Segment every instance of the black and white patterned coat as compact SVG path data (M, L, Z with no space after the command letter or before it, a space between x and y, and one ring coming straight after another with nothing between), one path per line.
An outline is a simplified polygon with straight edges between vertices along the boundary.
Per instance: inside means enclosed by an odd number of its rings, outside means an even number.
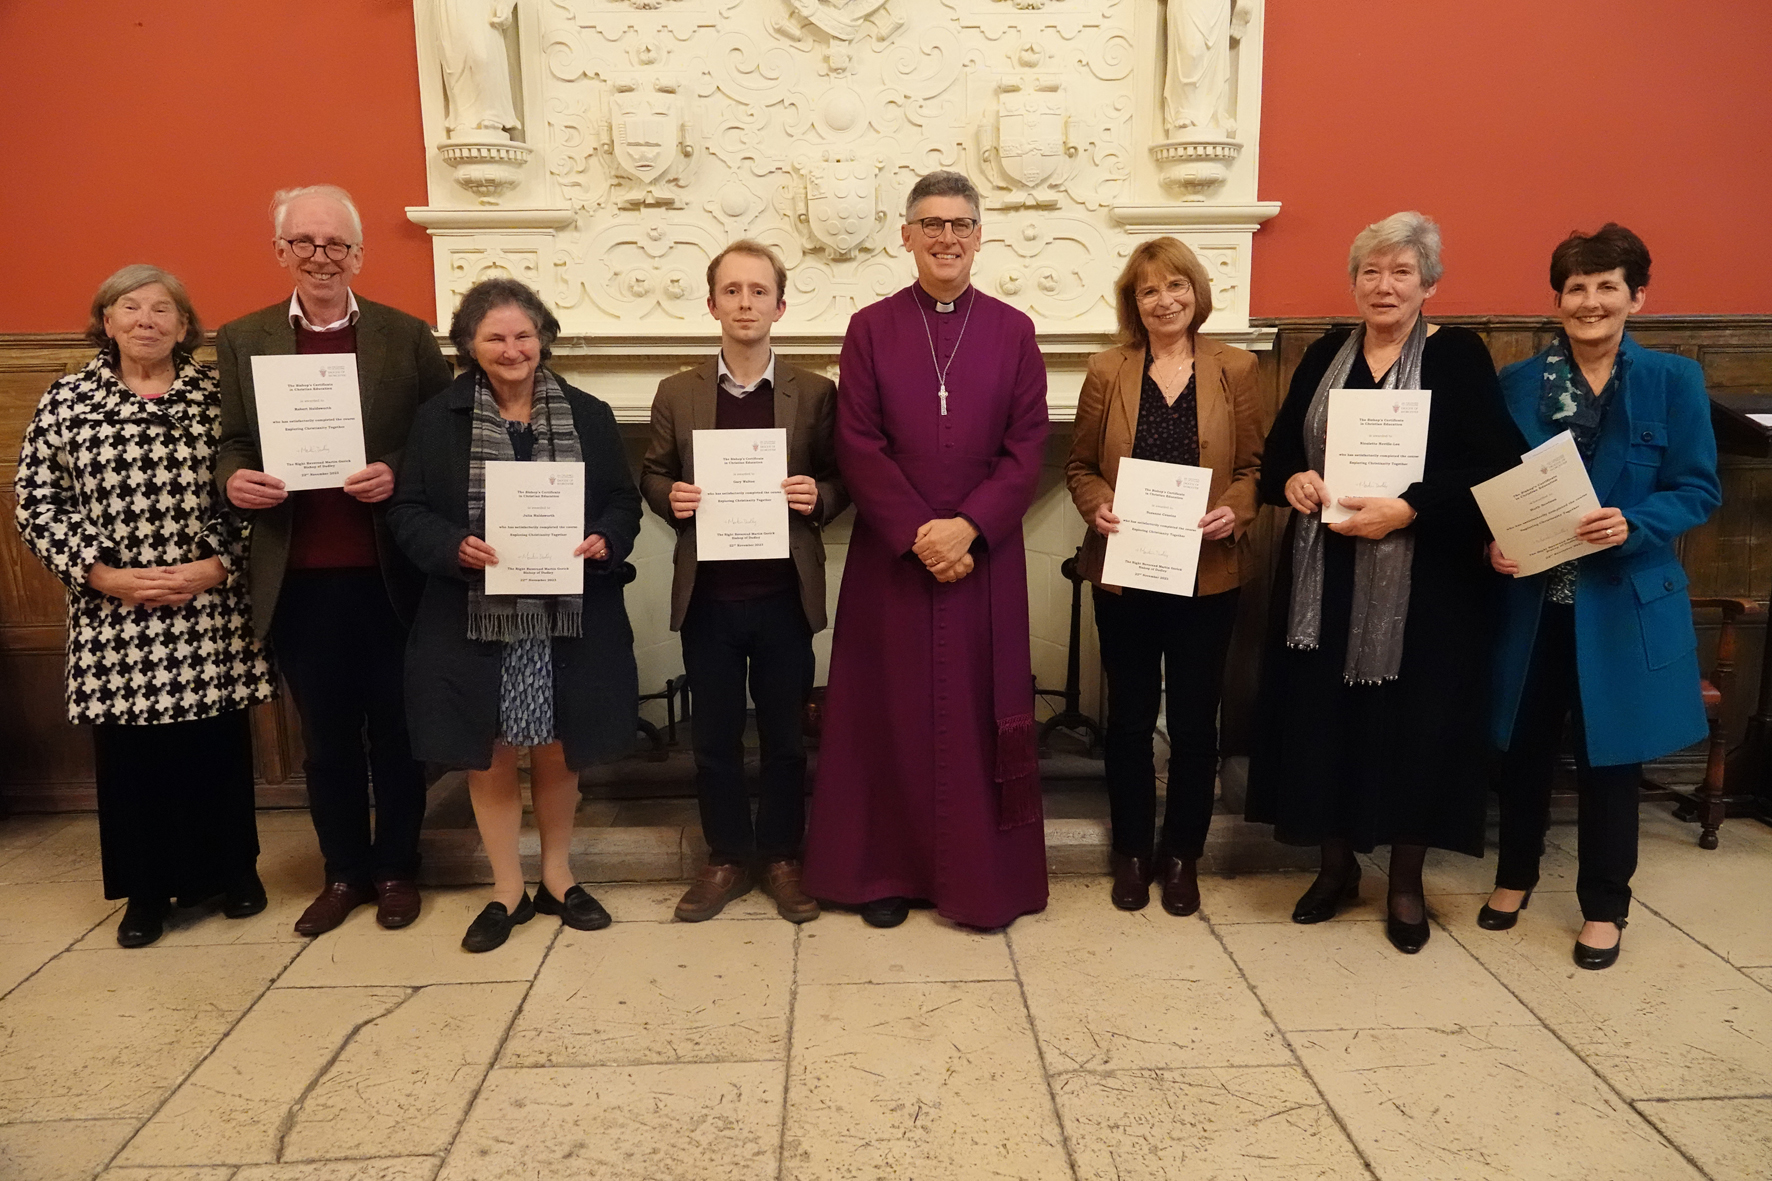
M143 399L125 386L103 352L83 369L56 381L41 400L23 438L16 483L18 528L27 546L68 589L67 708L73 723L157 724L206 718L272 698L274 676L262 649L252 636L244 573L244 521L217 493L211 477L219 428L219 396L215 371L188 358L181 363L173 387L159 399ZM218 556L229 573L227 580L178 607L130 607L87 586L86 575L95 561L119 567L164 566L201 560Z

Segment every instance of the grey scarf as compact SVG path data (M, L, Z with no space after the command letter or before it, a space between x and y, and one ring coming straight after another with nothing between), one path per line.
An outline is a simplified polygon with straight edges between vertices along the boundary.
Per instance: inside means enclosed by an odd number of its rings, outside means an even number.
M505 642L527 638L552 636L577 637L581 635L582 595L560 595L541 597L485 594L483 574L469 580L468 633L470 639ZM469 528L474 537L485 537L485 463L490 460L515 461L515 449L483 373L475 381L468 497ZM535 458L566 462L582 462L582 451L568 402L555 377L544 368L536 371L530 423L536 435Z
M1399 671L1410 595L1414 532L1401 528L1377 540L1355 538L1354 584L1344 674L1347 684L1375 684L1395 679ZM1293 568L1287 645L1299 649L1317 649L1320 643L1324 569L1324 526L1320 512L1296 516L1292 560ZM1361 324L1346 340L1321 380L1305 415L1304 436L1309 469L1321 473L1325 459L1330 390L1342 388L1362 347L1365 326ZM1427 325L1420 316L1381 386L1386 389L1419 389Z

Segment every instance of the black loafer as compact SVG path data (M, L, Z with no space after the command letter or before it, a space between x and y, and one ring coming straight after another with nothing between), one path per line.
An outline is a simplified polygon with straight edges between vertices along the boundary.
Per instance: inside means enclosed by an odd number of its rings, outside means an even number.
M1493 931L1502 931L1510 929L1516 925L1520 912L1528 907L1532 891L1528 888L1518 909L1514 911L1500 911L1491 907L1486 903L1480 908L1476 923L1483 929Z
M894 896L874 900L863 905L861 909L862 918L871 926L884 929L895 927L903 923L909 915L909 899Z
M1628 924L1623 920L1616 920L1615 924L1619 929L1619 941L1609 948L1601 949L1592 947L1577 940L1573 946L1573 958L1576 966L1589 970L1602 970L1613 965L1618 959L1622 942L1622 931Z
M478 953L493 950L506 942L514 926L530 921L534 916L535 910L529 895L525 893L514 911L510 911L499 901L490 902L469 926L461 945L466 951Z
M1345 880L1325 878L1321 873L1298 901L1292 915L1292 922L1308 925L1327 921L1335 917L1342 903L1359 900L1360 872L1357 865L1353 875Z
M225 892L221 909L224 916L231 919L238 919L252 916L264 911L268 903L266 891L256 872L252 871L237 881Z
M535 912L546 915L558 915L564 925L580 930L591 931L603 929L611 924L611 917L602 905L577 883L566 891L563 899L555 899L545 885L541 883L538 887L533 904Z
M164 922L171 909L168 899L143 899L131 898L117 929L116 936L118 944L125 948L137 948L149 945L158 940L164 933Z

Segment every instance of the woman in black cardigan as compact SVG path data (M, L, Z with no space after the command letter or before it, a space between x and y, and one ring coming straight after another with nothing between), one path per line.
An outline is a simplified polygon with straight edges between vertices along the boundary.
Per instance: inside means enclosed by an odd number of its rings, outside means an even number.
M559 915L568 926L593 931L609 924L608 913L574 880L568 856L579 792L577 769L627 750L636 730L637 677L622 587L642 508L609 405L564 383L543 367L560 325L537 295L515 280L493 279L468 290L449 330L467 371L417 412L387 520L400 547L428 577L407 648L406 693L414 755L425 760L466 769L479 830L494 872L493 899L471 925L462 943L470 951L490 951L537 911ZM483 571L498 559L485 540L485 463L503 460L583 461L586 537L574 553L585 559L583 595L487 595ZM542 873L533 903L527 892L517 846L522 817L517 748L529 747L532 804L541 843Z
M1482 855L1486 796L1484 731L1497 578L1485 558L1486 529L1469 488L1515 464L1523 446L1503 404L1492 361L1482 339L1464 328L1431 326L1422 312L1441 274L1439 229L1419 213L1398 213L1363 230L1350 251L1350 278L1362 322L1352 330L1333 329L1305 352L1266 443L1260 489L1263 503L1294 509L1281 549L1250 769L1248 819L1274 824L1278 840L1322 847L1322 869L1293 912L1295 923L1324 922L1359 891L1357 854L1390 845L1387 934L1399 951L1417 953L1430 936L1420 875L1428 847ZM1333 524L1322 523L1326 411L1331 389L1431 390L1424 476L1396 497L1342 498L1353 517Z

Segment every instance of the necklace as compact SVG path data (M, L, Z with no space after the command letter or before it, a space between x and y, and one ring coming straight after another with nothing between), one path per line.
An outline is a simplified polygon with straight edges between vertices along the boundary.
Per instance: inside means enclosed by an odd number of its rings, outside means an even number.
M937 356L926 314L913 292L913 299L919 311L931 352L932 362L938 378L938 394L940 405L940 414L945 417L948 413L947 406L948 393L945 378L955 359L976 300L976 295L969 300L965 318L946 366L941 365Z

